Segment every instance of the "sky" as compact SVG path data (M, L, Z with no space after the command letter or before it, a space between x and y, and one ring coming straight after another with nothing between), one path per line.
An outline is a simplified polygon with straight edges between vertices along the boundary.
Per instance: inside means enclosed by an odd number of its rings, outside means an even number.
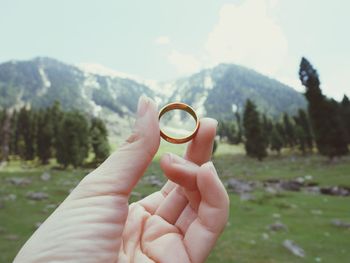
M47 56L72 64L86 63L99 65L145 79L160 81L167 81L192 74L204 68L212 67L220 63L234 63L249 67L292 86L299 91L304 91L298 78L298 68L302 56L306 57L319 72L322 90L327 95L340 100L344 94L350 95L350 29L350 1L344 0L327 1L323 0L159 0L138 1L134 0L101 0L97 1L75 0L0 0L0 63L10 60L25 60L40 56Z

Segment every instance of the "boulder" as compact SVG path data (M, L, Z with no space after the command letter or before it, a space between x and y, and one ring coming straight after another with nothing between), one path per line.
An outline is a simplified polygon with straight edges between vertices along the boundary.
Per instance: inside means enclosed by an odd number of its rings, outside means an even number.
M227 182L227 188L232 191L239 194L251 192L254 190L252 185L248 182L242 181L232 178L230 178Z
M285 240L284 239L283 246L293 254L296 256L301 257L305 257L305 251L293 241L291 240Z
M28 178L15 177L11 177L6 179L6 182L10 183L16 186L25 186L30 184L31 182L32 181Z
M350 222L345 222L338 219L333 219L331 222L332 225L340 228L350 228Z
M40 177L42 181L49 181L51 178L51 176L49 172L45 172L40 176L42 177Z
M26 197L31 200L38 201L45 200L43 199L48 199L48 195L47 193L39 192L30 192L28 193L27 193Z
M268 229L272 231L278 232L279 231L288 231L288 229L286 225L278 221L276 222L275 223L268 226Z

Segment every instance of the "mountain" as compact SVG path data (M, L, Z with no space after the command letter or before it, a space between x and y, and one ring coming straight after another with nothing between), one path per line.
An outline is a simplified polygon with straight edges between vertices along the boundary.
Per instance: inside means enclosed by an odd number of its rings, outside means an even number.
M251 98L258 106L261 111L271 116L277 116L282 112L294 113L297 109L306 105L304 97L293 89L275 80L244 67L231 64L222 64L210 69L206 69L188 77L179 79L172 82L158 83L142 80L128 75L115 72L102 67L83 65L76 66L66 64L51 58L37 58L27 61L11 61L0 64L0 107L19 107L26 105L37 108L50 106L56 99L60 101L63 108L68 109L76 108L92 115L99 115L104 117L115 116L110 120L111 124L115 121L129 123L129 117L133 116L136 110L138 97L142 94L155 98L158 103L162 105L168 102L181 101L193 106L200 115L214 117L218 119L232 119L232 109L242 109L247 98Z
M261 112L273 117L278 117L282 112L295 113L300 108L306 108L306 102L304 96L290 87L276 80L267 77L253 70L241 66L230 64L221 64L213 68L203 70L187 78L183 78L176 81L172 84L174 92L168 101L182 101L194 107L200 114L220 119L224 119L228 120L233 118L232 111L238 110L242 111L246 101L249 98L255 102Z

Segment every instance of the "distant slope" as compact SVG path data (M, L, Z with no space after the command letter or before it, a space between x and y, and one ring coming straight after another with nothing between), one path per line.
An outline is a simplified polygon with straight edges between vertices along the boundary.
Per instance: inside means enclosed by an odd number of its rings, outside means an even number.
M19 107L25 105L29 105L33 107L46 107L52 104L55 100L59 100L64 109L78 109L92 115L100 115L108 119L114 113L120 121L133 116L136 110L138 98L142 93L157 99L160 105L174 101L182 101L191 105L198 111L201 116L208 116L220 119L233 119L232 107L242 110L247 97L256 102L260 110L270 116L277 116L282 112L294 113L297 109L306 105L304 97L293 89L275 80L244 67L230 64L222 64L210 69L203 70L186 78L182 78L172 82L154 84L131 79L126 75L113 74L112 69L110 75L86 70L85 68L66 64L51 58L36 58L29 61L12 61L0 64L0 107ZM112 118L111 123L116 119Z
M241 111L244 107L245 101L249 98L257 104L260 111L270 116L279 116L282 112L295 113L297 109L306 107L306 102L303 95L299 93L290 87L256 72L256 71L240 66L229 64L221 64L214 68L202 70L202 71L189 77L178 80L173 84L174 88L174 92L168 101L180 100L194 106L201 114L219 119L224 119L228 120L233 118L232 107Z

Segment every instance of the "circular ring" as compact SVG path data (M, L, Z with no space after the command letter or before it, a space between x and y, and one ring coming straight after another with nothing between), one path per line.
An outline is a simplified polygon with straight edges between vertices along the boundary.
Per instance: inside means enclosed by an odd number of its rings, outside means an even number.
M195 112L190 106L184 103L179 102L175 102L167 105L162 108L159 113L159 121L163 115L167 112L177 109L185 111L191 115L194 119L196 123L196 126L193 132L188 136L180 138L175 138L170 136L165 133L160 129L160 134L163 139L171 143L178 144L180 144L185 143L191 140L196 134L199 128L199 120L196 113Z

